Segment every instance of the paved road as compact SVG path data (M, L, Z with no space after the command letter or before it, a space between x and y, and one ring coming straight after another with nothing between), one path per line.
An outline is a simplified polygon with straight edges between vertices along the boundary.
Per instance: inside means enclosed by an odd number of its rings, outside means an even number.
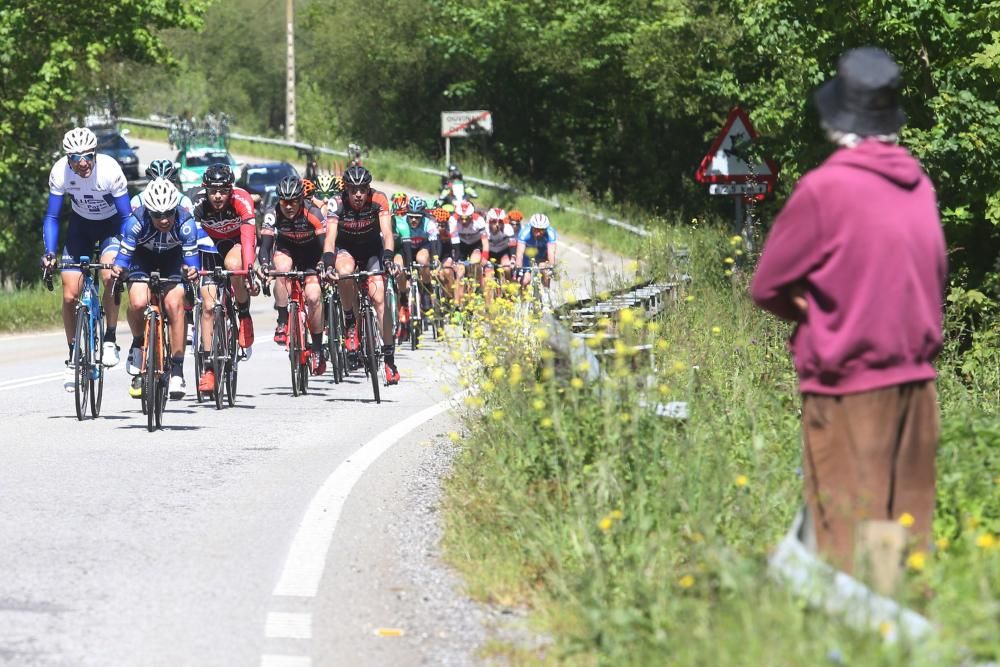
M102 418L80 424L60 381L65 345L60 332L0 338L0 415L4 464L0 472L0 665L381 665L440 664L439 655L459 664L471 662L477 628L455 626L454 613L435 615L427 600L450 598L436 609L462 604L445 575L426 581L412 570L420 533L434 533L432 503L413 482L454 423L446 408L447 361L443 350L430 340L416 353L403 348L396 354L403 383L383 390L383 404L372 403L370 384L356 375L336 387L329 376L313 380L308 396L291 397L286 354L269 340L275 316L266 299L258 296L253 310L258 340L251 360L241 367L238 405L220 412L189 397L168 403L162 432L147 433L138 402L128 397L126 375L119 367L108 374ZM582 277L589 269L588 258L565 252L568 269ZM168 154L165 146L139 141L143 162ZM185 373L192 385L193 367L189 356ZM469 640L455 645L456 632Z

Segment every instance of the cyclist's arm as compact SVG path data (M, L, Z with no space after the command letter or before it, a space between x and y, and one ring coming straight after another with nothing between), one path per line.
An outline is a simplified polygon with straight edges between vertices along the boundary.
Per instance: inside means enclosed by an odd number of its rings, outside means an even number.
M489 260L490 252L488 234L488 228L484 227L481 232L481 262L488 262Z
M521 267L523 263L523 259L525 251L526 245L524 241L518 240L515 253L515 264L517 267Z
M113 201L108 203L112 203L123 222L132 214L132 209L129 196L128 196L127 189L124 193L113 197ZM112 196L107 194L106 198L110 198Z
M256 254L256 245L257 241L256 234L255 214L253 202L249 195L242 192L238 193L234 191L232 198L234 203L234 208L241 219L242 223L240 227L240 240L243 269L248 270L253 266Z
M182 244L182 252L184 264L196 271L201 269L198 239L197 226L193 217L188 216L181 221L180 230L180 236Z
M379 225L383 240L383 249L389 251L394 251L394 242L392 228L391 215L387 209L382 209L379 213Z
M261 232L261 240L259 250L259 263L263 266L270 264L275 242L275 232L274 227L276 214L274 210L268 210L264 216Z
M554 267L556 262L556 246L557 236L555 231L551 226L547 231L547 258L550 265Z
M123 269L127 269L131 263L131 260L136 248L138 238L142 229L142 221L134 215L130 215L122 225L122 236L119 251L114 262L115 265Z
M59 215L61 211L63 199L63 195L50 192L46 212L43 219L43 234L45 250L46 254L55 254L58 241L59 223Z
M322 262L329 268L334 266L336 258L336 244L339 220L336 210L327 216L326 231L323 249Z

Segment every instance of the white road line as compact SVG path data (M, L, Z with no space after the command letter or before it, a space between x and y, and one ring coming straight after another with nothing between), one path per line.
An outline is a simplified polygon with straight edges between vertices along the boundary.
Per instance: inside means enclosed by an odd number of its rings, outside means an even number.
M312 667L312 662L311 657L305 656L282 655L276 654L263 654L261 657L261 667Z
M353 487L371 465L386 451L410 431L448 410L453 397L413 415L380 433L337 467L325 481L311 501L295 535L278 582L273 592L274 596L315 597L323 574L329 548L343 507Z
M20 383L38 379L49 379L61 375L61 371L59 372L54 372L32 376L8 380L0 381L0 389L8 385Z
M29 334L5 336L0 336L0 345L9 342L33 338L46 337L60 335L66 335L62 329L58 331L45 332Z
M306 613L270 612L267 617L265 628L265 636L269 638L290 639L312 639L312 614Z
M589 259L590 255L584 252L565 242L560 245L564 248L585 259Z

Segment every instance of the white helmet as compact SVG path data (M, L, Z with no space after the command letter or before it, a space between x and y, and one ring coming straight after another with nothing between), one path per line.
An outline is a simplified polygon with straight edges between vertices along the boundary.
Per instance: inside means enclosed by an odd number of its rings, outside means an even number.
M539 229L548 229L550 226L550 220L545 214L539 213L535 213L529 220L529 224L532 228Z
M94 133L88 128L84 127L75 128L65 133L62 144L63 152L67 154L84 153L90 152L96 150L97 146L97 139Z
M507 216L506 212L501 208L494 207L489 209L486 214L486 221L490 223L497 221L502 222L506 220Z
M147 210L152 212L161 213L173 210L179 205L181 197L179 192L175 185L167 179L161 178L157 178L149 183L142 195L141 199L143 204Z

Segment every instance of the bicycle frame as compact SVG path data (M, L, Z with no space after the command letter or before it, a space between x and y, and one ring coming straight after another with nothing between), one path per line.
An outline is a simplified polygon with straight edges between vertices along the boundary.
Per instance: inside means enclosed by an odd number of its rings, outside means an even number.
M164 292L179 284L178 280L162 279L158 271L152 271L148 278L136 278L127 280L131 284L149 284L149 300L144 312L144 344L142 350L142 366L141 375L143 379L142 396L143 408L147 415L147 429L151 432L162 427L162 416L168 396L167 385L169 378L171 361L170 356L170 333L161 306Z
M231 276L247 276L249 272L245 270L227 270L221 267L217 267L211 271L203 270L198 273L203 279L209 277L213 278L217 293L214 309L213 338L210 359L213 372L216 378L216 383L213 395L217 409L221 409L224 395L230 407L235 404L237 370L240 354L237 339L238 323L236 313L235 298L231 282Z
M288 348L292 382L293 396L307 393L311 354L309 343L307 308L304 293L304 283L307 276L317 276L315 269L305 271L273 271L268 274L269 278L287 278L291 284L288 291L289 325Z
M353 280L357 288L359 309L357 324L359 328L359 337L362 349L362 356L365 366L366 374L371 378L374 396L376 403L380 403L380 393L379 382L385 383L384 372L381 362L382 347L383 341L381 331L381 323L378 319L374 304L368 291L368 280L375 276L386 276L386 271L358 271L353 273L341 275L336 280Z

